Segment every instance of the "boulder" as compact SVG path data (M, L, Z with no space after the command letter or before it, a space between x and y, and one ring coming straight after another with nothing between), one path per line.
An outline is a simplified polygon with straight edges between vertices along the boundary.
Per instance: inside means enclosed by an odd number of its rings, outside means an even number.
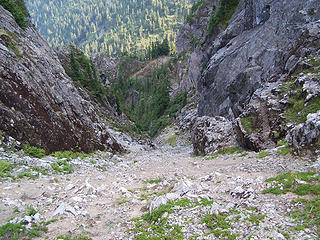
M315 113L309 114L307 117L307 121L296 126L288 132L286 139L289 144L290 145L298 152L308 149L314 152L318 151L320 144L320 110Z
M193 128L192 137L192 142L195 155L206 154L212 152L216 150L221 147L233 146L237 144L236 141L233 129L232 122L222 117L209 117L205 116L203 117L199 117L196 121Z

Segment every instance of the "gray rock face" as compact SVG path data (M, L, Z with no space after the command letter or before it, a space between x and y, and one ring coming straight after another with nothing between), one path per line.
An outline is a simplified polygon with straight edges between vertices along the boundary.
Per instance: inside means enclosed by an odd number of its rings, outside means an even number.
M93 55L92 60L96 67L96 71L100 79L103 84L108 85L112 82L116 80L118 76L118 71L117 73L118 68L119 60L107 56L102 53L98 53Z
M233 119L239 116L255 91L269 82L277 81L280 75L285 74L294 68L299 59L320 48L314 43L319 39L320 17L319 1L315 0L307 1L300 0L294 1L282 1L250 0L248 1L240 1L238 8L226 30L222 32L213 39L208 38L208 47L202 52L208 52L209 60L197 84L200 98L198 112L200 116L206 115L213 116L218 115Z
M194 152L197 155L202 154L206 154L212 152L221 147L231 146L236 145L235 136L233 131L232 122L222 117L207 117L199 117L194 125L192 135L192 141Z
M309 148L318 149L320 145L320 111L316 112L318 113L309 114L307 117L307 121L304 123L298 125L291 130L288 134L286 138L286 139L290 145L291 145L298 151Z
M85 91L77 89L65 72L56 54L34 28L30 26L23 30L16 24L11 14L0 6L0 79L0 127L2 131L20 141L44 148L49 152L69 149L76 150L80 148L84 151L90 151L94 149L103 149L107 147L117 151L123 151L123 149L109 133L105 124L102 119L103 111L91 103Z
M202 71L208 59L208 54L206 51L208 43L206 42L207 36L206 27L209 21L212 11L214 4L217 4L217 1L205 0L199 7L195 12L192 18L192 22L187 22L182 27L177 36L176 43L176 47L178 54L185 54L182 61L178 64L178 68L180 81L179 88L183 90L188 90L191 88L197 88L197 82L201 76Z

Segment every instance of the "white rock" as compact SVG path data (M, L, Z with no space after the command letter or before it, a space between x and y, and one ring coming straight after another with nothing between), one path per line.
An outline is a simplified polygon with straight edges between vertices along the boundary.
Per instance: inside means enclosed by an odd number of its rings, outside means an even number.
M175 193L167 193L166 196L169 201L175 200L179 198L181 196L179 194Z
M69 184L65 187L65 191L68 191L74 188L74 185L73 184Z
M84 201L81 197L77 196L73 197L70 199L75 202L83 202Z
M213 203L210 210L210 214L213 214L218 215L219 213L219 205L217 203Z
M67 204L63 203L61 204L60 204L58 208L57 208L53 214L53 216L66 214L70 213L75 216L77 216L78 215L75 209L71 206Z
M163 205L167 204L168 200L166 197L167 196L160 196L156 197L150 204L149 209L149 214L151 214L152 210L154 210L158 208L162 205Z

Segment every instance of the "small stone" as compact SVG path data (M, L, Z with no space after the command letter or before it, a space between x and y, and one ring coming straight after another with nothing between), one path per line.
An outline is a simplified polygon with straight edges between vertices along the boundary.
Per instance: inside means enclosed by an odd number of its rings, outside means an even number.
M218 215L219 213L219 205L217 203L213 203L210 210L210 214L213 214Z
M156 197L150 204L149 209L149 213L150 215L152 211L158 208L162 205L163 205L167 204L168 200L165 196L158 196L160 197Z
M65 191L69 191L75 187L73 184L69 184L65 187Z
M53 214L53 216L67 214L67 213L71 213L72 215L76 216L78 215L75 209L71 206L67 204L61 203L63 204L60 204L58 208L57 208Z

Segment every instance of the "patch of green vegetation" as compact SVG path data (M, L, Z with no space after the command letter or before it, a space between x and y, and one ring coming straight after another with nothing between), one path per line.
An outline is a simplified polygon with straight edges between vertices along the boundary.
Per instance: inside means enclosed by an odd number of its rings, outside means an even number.
M176 113L181 111L181 110L187 103L187 93L186 91L182 91L174 98L170 101L169 107L166 111L166 115L167 114L171 117L175 116Z
M24 29L29 25L27 20L26 19L28 15L28 11L25 5L24 0L14 0L16 1L10 0L0 0L0 5L11 13L15 20L18 25L23 29Z
M297 76L300 72L297 72L281 86L281 90L283 94L288 94L289 92L291 96L288 100L290 107L287 108L284 114L286 118L286 122L291 122L299 124L305 122L308 114L317 112L320 108L320 96L312 98L309 102L305 103L306 93L303 91L301 86L296 86L294 83ZM305 71L305 73L314 71L315 67ZM313 64L317 64L315 61Z
M66 160L76 159L78 158L83 159L87 157L90 157L90 154L83 153L79 152L65 151L58 151L56 152L50 154L50 155L59 159L68 159Z
M312 58L308 60L308 63L312 65L314 66L312 67L319 67L320 65L320 58L318 58L312 57Z
M226 29L229 23L229 21L236 10L237 7L239 3L239 0L220 0L220 5L219 9L215 12L215 6L213 10L207 26L207 30L209 35L213 33L214 28L219 24L221 24L223 29Z
M2 161L0 161L0 177L6 178L10 178L13 180L20 179L26 177L32 179L36 179L39 177L39 173L44 174L48 173L48 169L40 169L36 167L33 167L28 169L24 172L17 175L12 175L11 172L14 166L8 162Z
M277 142L277 147L284 146L283 148L278 149L277 154L280 155L287 155L291 153L292 149L293 148L289 147L288 143L286 141L282 140L281 140Z
M272 183L272 186L269 188L264 190L263 193L284 194L288 192L292 192L298 195L304 195L311 194L316 195L320 194L320 175L316 172L301 172L295 173L290 172L283 174L276 177L267 179L266 182ZM301 181L306 182L301 184Z
M32 206L28 206L25 211L25 215L28 216L34 216L38 211L35 210Z
M60 235L54 239L72 240L88 240L91 239L87 236L81 234L79 235L74 236L71 234L67 234L63 235Z
M0 140L2 140L3 134L1 130L0 131Z
M64 161L57 161L56 163L52 163L51 165L52 169L59 173L73 173L73 171L74 171L72 167L68 162L67 160L62 160Z
M191 8L188 15L186 17L186 21L190 24L192 24L194 21L194 14L199 8L203 4L204 0L200 0L196 2L195 2Z
M261 159L267 156L270 156L272 154L269 152L262 151L260 152L259 153L257 157L260 159Z
M246 220L257 226L259 226L260 222L264 220L266 216L267 215L261 214L256 214L253 213L249 214L249 216Z
M35 237L39 238L42 234L42 233L47 232L48 228L45 226L47 225L51 223L52 222L42 222L37 224L33 223L31 225L31 229L29 228L27 229L25 225L21 223L17 224L9 223L0 226L0 239L7 240L7 239L14 240L26 239L31 240ZM33 211L30 213L33 214Z
M155 194L157 194L153 192L151 193L144 193L140 194L140 198L139 199L140 201L147 200L152 196Z
M296 203L302 203L302 206L298 207L292 211L291 216L296 219L302 224L295 227L294 230L299 231L303 230L306 228L312 228L316 227L318 236L320 236L320 193L319 191L317 195L315 198L309 199L297 199L293 201L294 205Z
M218 152L219 154L226 155L231 155L241 153L243 152L242 149L241 149L237 146L234 146L230 147L224 147L219 149Z
M171 213L174 211L170 208L173 206L169 205L162 205L157 209L152 211L151 215L147 214L140 218L136 218L131 220L131 221L135 222L135 229L129 229L128 232L133 232L137 234L134 239L144 240L151 239L172 239L183 240L183 233L180 226L176 225L172 225L167 223L168 217L162 217L164 213Z
M162 181L164 180L160 178L158 178L156 179L144 180L143 182L146 184L157 184L161 182Z
M185 91L177 95L174 99L170 99L169 93L170 89L170 85L169 76L172 71L173 65L171 60L151 72L149 76L145 77L143 76L127 77L126 72L127 66L132 59L124 58L119 65L119 76L118 80L112 84L112 92L115 93L120 112L123 112L136 124L137 132L146 132L152 137L156 135L159 130L170 124L175 116L176 112L181 110L187 102L186 100L187 94Z
M285 140L279 140L277 143L277 147L284 146L286 146L287 148L288 144Z
M164 216L175 212L179 209L192 208L196 206L208 206L212 204L212 201L203 198L199 200L191 200L186 198L178 200L174 201L169 201L166 205L162 205L157 209L152 211L151 214L146 214L141 217L132 219L130 220L135 223L135 227L126 231L136 233L136 237L133 239L139 239L143 240L152 239L184 239L184 235L182 231L180 226L168 223L168 216Z
M91 163L95 165L97 162L98 161L91 159L93 160L90 160Z
M23 146L23 150L25 154L32 157L41 158L45 156L46 156L46 154L45 150L34 146L30 146L29 144L24 144Z
M227 218L228 216L229 215L225 215L217 214L219 215L213 214L207 214L202 220L201 222L205 224L211 231L205 235L215 234L214 235L215 237L219 237L219 239L235 239L240 235L236 234L232 234L228 229L232 229L231 220Z
M290 147L284 147L286 148L281 148L277 150L277 154L280 155L287 155L291 153L292 152L292 148Z
M244 154L243 152L240 156L240 157L244 157L248 155L248 153L246 151Z
M13 167L12 164L6 161L0 161L0 177L8 177L8 175Z
M250 115L249 116L241 118L241 123L245 131L249 134L253 133L253 117L254 116Z
M171 147L175 147L177 145L176 140L177 142L177 136L175 135L173 136L168 139L168 143Z
M117 199L117 204L120 205L124 204L130 201L127 199L119 199L118 201Z
M228 155L239 154L243 152L243 151L240 147L236 146L231 146L233 147L225 147L218 149L215 153L205 159L207 160L211 160L216 158L220 156L221 155ZM203 156L205 156L204 153Z
M95 67L91 59L85 56L83 52L72 45L69 45L70 49L70 66L64 64L63 66L68 76L70 76L73 81L83 87L87 89L94 98L101 101L106 97L109 91L107 87L100 82L96 73Z

